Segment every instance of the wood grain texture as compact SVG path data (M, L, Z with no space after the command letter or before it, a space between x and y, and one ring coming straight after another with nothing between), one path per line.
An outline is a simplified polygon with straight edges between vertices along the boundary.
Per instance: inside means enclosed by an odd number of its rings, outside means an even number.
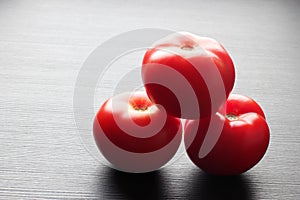
M0 199L153 199L300 199L299 146L300 138L299 70L300 34L299 13L300 2L295 0L279 1L196 1L183 2L178 0L172 1L107 1L85 0L67 1L0 0L0 195ZM77 75L83 63L90 53L100 44L113 36L123 32L146 27L165 28L179 31L184 30L215 38L224 44L233 57L237 72L237 78L234 92L251 96L259 102L265 110L271 130L271 141L267 153L261 162L247 173L237 177L221 178L208 176L192 165L184 155L175 163L157 172L131 175L113 170L96 161L83 146L77 132L73 114L73 91ZM108 95L115 80L112 76L105 86ZM128 60L128 66L137 64L135 60Z

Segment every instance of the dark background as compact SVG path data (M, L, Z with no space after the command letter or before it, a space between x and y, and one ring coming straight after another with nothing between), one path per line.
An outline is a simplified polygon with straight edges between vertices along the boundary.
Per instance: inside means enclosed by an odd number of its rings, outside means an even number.
M0 0L0 167L0 199L37 199L42 198L97 199L300 199L299 146L300 133L299 112L299 92L300 12L300 1L281 1L163 1L85 1L81 0L67 1ZM83 146L75 125L73 113L73 93L77 75L84 61L97 46L114 36L123 32L145 27L152 28L165 28L178 31L187 31L214 38L223 43L232 56L235 64L237 77L234 92L250 96L258 101L265 111L271 131L271 139L269 149L261 162L249 171L239 176L223 178L209 176L197 169L184 155L175 163L159 171L147 174L127 174L113 170L98 162ZM111 89L108 84L107 91Z

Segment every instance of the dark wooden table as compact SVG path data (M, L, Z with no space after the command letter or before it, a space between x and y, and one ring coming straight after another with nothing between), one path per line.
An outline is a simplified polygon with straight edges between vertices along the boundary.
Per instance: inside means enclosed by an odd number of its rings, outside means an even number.
M300 1L295 1L191 1L95 1L60 1L0 0L0 7L0 199L180 199L300 199L299 147L300 137L299 97L300 45ZM97 161L83 143L76 126L73 113L73 92L78 73L86 59L97 46L118 34L136 29L137 28L164 28L179 31L187 31L215 38L224 44L232 56L235 64L237 77L234 92L250 96L257 100L265 110L271 131L271 139L269 149L261 162L249 171L240 176L223 178L211 177L195 167L184 155L176 162L156 172L148 174L128 174L115 171ZM112 89L111 84L102 85L108 93L97 95L104 98ZM128 67L136 62L128 58ZM99 99L96 106L102 103Z

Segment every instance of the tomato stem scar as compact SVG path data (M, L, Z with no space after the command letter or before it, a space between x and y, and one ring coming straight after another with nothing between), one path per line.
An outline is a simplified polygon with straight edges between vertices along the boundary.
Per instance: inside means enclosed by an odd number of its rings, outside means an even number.
M192 50L195 48L191 45L186 44L180 47L182 50Z
M135 106L134 109L138 111L144 111L148 110L148 107L141 107Z
M237 115L230 113L228 114L226 114L226 118L231 121L234 121L239 119Z

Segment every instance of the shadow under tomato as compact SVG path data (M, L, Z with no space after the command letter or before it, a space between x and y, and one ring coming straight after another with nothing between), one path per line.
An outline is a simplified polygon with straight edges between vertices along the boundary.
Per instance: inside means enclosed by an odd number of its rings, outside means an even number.
M191 187L187 199L193 200L196 199L204 199L215 200L220 199L241 200L250 200L254 199L253 197L254 193L252 185L249 179L246 174L239 175L233 176L216 176L210 175L198 170L195 170L192 175L193 179L191 183Z
M153 172L136 174L134 173L129 173L123 172L109 168L107 170L107 174L106 180L110 182L106 186L110 185L108 189L112 196L122 199L130 199L135 200L146 199L156 199L160 200L165 198L166 196L163 185L163 179L161 176L161 172L157 171Z

